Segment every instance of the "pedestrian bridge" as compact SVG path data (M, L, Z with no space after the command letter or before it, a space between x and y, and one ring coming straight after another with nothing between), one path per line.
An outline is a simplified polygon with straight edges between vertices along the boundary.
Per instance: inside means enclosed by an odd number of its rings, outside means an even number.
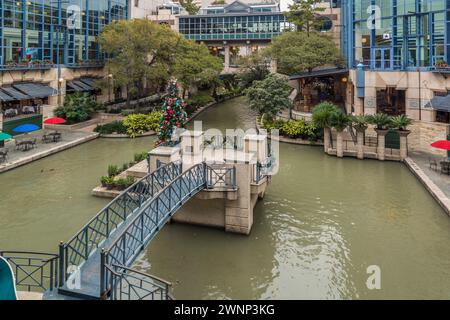
M35 289L45 289L44 299L102 299L125 300L153 299L170 300L170 283L158 278L130 269L134 262L150 242L181 207L202 191L238 192L239 188L250 193L252 189L238 184L236 165L211 163L203 161L187 165L179 160L169 161L164 164L156 157L158 165L152 170L151 159L149 159L149 173L113 200L94 217L75 235L68 241L59 245L59 255L46 255L35 253L13 252L0 252L15 268L16 283L31 291ZM253 182L259 187L268 173L262 169L261 162L251 165L247 161L242 168L253 168L238 173L243 176L245 172L251 173L255 167L256 176ZM241 196L250 201L250 196ZM236 212L236 208L230 208L231 212ZM262 192L257 188L256 195Z

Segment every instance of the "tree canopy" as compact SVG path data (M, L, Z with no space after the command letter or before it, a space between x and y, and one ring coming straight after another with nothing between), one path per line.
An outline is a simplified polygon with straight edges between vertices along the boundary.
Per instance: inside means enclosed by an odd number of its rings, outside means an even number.
M165 83L170 76L170 68L173 63L178 44L181 40L181 36L172 30L168 26L160 25L145 19L137 19L128 21L124 20L113 23L105 27L99 37L99 42L104 52L110 57L106 64L106 68L113 76L113 82L115 87L126 86L128 93L129 100L131 95L136 95L139 91L144 80L152 84L157 87Z
M217 57L211 55L208 48L203 44L199 44L189 40L181 39L178 45L175 62L173 67L174 75L183 86L184 88L188 88L193 85L197 85L214 82L218 77L223 68L222 61Z
M180 3L183 8L191 15L196 15L198 12L200 8L200 6L196 5L193 0L180 0Z
M106 26L98 39L104 51L110 57L107 62L106 67L113 77L114 87L126 86L128 93L128 99L137 94L141 95L142 83L150 84L154 89L159 88L167 82L170 77L176 76L184 88L208 82L213 82L218 76L223 68L221 60L211 55L207 47L203 44L198 44L193 41L187 40L164 24L160 25L145 19L138 19L127 21L120 21ZM107 85L103 80L103 88Z
M340 66L344 63L337 46L331 38L317 32L311 32L309 35L305 32L286 32L274 38L271 43L264 52L264 55L277 60L279 72L285 74L292 74L307 71L311 71L317 67L329 64Z
M319 27L324 22L318 19L318 14L326 9L322 7L316 6L323 1L319 0L294 0L293 4L290 4L288 8L289 10L286 14L288 21L296 25L298 31L304 31L308 34L315 29Z
M262 80L269 74L268 63L265 58L258 53L259 52L255 52L251 54L240 58L238 63L240 67L241 71L238 76L239 78L241 87L245 88L250 86L253 82L258 80Z
M288 83L287 79L275 74L270 74L263 80L259 81L255 81L251 87L245 90L245 92L251 108L259 112L259 114L267 114L268 118L273 118L283 109L290 107L291 103L289 96L292 90Z

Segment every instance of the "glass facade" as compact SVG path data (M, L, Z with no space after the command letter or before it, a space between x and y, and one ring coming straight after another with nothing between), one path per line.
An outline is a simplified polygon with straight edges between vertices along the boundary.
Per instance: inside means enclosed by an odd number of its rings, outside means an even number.
M349 11L343 14L347 38L343 42L348 45L346 53L349 58L349 65L354 67L360 62L372 69L393 70L404 70L421 67L427 68L432 67L437 63L449 61L450 48L447 33L450 28L449 22L450 14L450 1L440 0L347 0L343 10Z
M101 60L102 56L97 41L97 36L105 25L116 20L128 18L128 0L0 0L0 66L10 66L21 64L37 63L74 65L84 62Z
M198 16L188 16L179 18L179 32L184 35L187 39L196 40L244 40L261 39L268 40L275 36L280 34L284 30L289 28L289 24L286 18L282 13L258 14L250 14L231 14L219 15L221 14Z

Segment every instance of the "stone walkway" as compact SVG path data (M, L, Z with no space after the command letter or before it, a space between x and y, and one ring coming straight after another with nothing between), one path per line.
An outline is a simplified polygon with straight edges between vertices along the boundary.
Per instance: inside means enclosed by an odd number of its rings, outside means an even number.
M435 159L438 164L443 159L438 156L421 152L410 152L409 156L417 165L433 182L436 186L440 188L445 195L450 198L450 175L441 174L438 167L437 171L431 169L429 165L429 159Z
M0 164L0 173L4 172L29 163L36 160L67 149L94 139L99 135L97 133L78 131L62 131L62 140L57 143L50 143L46 144L42 142L43 130L26 135L28 136L20 136L16 138L30 140L36 138L37 140L37 147L25 152L15 149L15 143L13 139L4 145L9 151L8 157L6 161Z

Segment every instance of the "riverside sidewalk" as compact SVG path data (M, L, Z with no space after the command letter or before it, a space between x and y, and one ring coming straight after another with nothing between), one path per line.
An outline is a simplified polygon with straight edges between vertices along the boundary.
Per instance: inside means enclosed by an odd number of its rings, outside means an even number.
M8 142L5 146L9 151L8 157L6 161L0 164L0 173L5 172L34 161L73 147L92 140L98 138L98 133L78 131L62 131L62 140L57 143L50 143L46 144L41 141L43 130L27 135L27 140L37 138L37 147L26 152L15 149L15 142L13 141Z
M432 158L439 162L439 159L435 156L419 152L410 152L409 157L405 161L406 165L426 188L446 212L450 217L450 175L442 174L438 171L432 170L429 165L429 159Z

